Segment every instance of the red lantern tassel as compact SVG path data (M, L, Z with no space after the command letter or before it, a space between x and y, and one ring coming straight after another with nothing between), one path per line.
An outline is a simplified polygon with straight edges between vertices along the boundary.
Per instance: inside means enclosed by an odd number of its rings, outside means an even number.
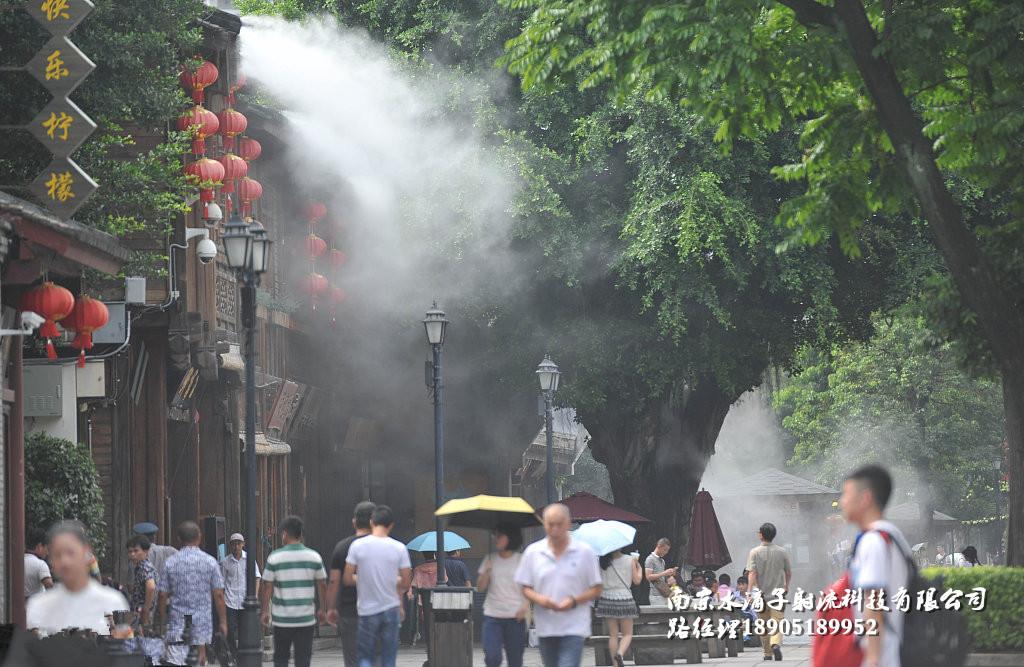
M53 360L57 359L57 355L55 347L50 338L46 338L46 350L48 359Z
M193 140L192 144L193 150L193 155L201 155L205 154L205 140L202 138L198 138Z
M192 92L192 96L193 100L196 104L201 105L204 101L204 88L195 88Z
M77 368L86 368L86 356L84 348L80 353L77 364Z
M223 147L226 152L234 152L235 146L235 138L231 136L223 136Z

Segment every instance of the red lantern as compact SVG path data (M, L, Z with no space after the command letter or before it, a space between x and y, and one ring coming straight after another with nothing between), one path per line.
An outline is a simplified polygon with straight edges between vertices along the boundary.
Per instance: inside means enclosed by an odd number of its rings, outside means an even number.
M326 205L318 201L310 201L305 205L304 213L309 223L317 223L325 217L327 213L327 209Z
M193 72L187 64L183 66L179 79L183 87L191 92L194 102L198 105L204 101L204 89L215 82L219 75L218 69L213 63L204 60Z
M345 290L339 287L333 286L328 289L327 297L330 309L330 318L332 327L336 324L337 314L338 307L343 303L347 296Z
M247 118L241 113L229 107L223 110L218 114L219 126L219 132L223 138L223 146L226 151L234 151L235 137L244 132L247 127Z
M262 195L263 191L262 185L257 181L248 177L244 177L238 181L237 189L237 194L241 204L241 211L243 216L250 215L252 202L259 199Z
M238 142L238 155L248 162L250 162L261 155L262 148L259 142L249 137L243 137Z
M248 163L240 157L232 153L226 153L218 158L218 160L224 168L224 184L221 191L226 194L234 192L234 181L247 176L248 170Z
M186 180L200 189L200 199L203 203L203 215L207 217L207 204L214 199L214 188L221 186L226 173L224 167L219 161L204 157L185 166Z
M236 77L235 83L230 86L227 99L228 106L234 106L235 102L235 93L246 85L247 81L246 76L242 73L238 73Z
M303 292L309 296L312 310L316 310L318 299L326 292L329 287L328 279L320 274L314 272L309 274L303 279L301 287Z
M78 298L72 311L62 322L65 329L76 332L76 336L72 342L73 347L80 350L78 367L85 367L85 351L93 347L92 333L105 325L109 319L109 312L107 306L102 302L84 295Z
M311 233L304 239L305 248L308 255L311 259L315 259L323 255L327 248L326 241L315 234Z
M75 305L75 300L72 293L68 290L51 282L47 281L23 294L19 307L21 311L31 311L43 317L45 321L39 330L39 336L46 339L46 346L48 359L56 359L57 355L51 339L61 335L55 323L64 319L71 313Z
M205 154L205 139L217 133L219 126L219 120L217 115L201 106L197 105L178 118L177 126L180 131L189 132L193 137L193 154L200 155Z
M332 268L336 270L340 269L347 261L347 256L341 249L332 249L329 256L329 261Z

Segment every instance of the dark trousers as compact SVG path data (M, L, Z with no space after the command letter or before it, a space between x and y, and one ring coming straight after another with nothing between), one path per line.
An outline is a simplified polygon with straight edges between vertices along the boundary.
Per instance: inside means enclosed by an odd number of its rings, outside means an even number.
M338 621L338 633L341 641L344 664L345 667L358 667L358 630L359 616L339 616Z
M237 656L238 644L239 623L242 615L242 610L231 608L226 608L227 614L228 637L226 638L228 648L233 654Z
M274 667L287 667L289 663L289 655L294 645L294 661L295 667L309 667L311 662L312 648L315 626L311 625L300 627L284 627L274 626L273 630L274 648L273 657Z
M501 667L503 650L506 657L508 667L523 667L523 654L527 639L527 633L525 623L514 618L498 618L483 616L482 642L485 655L485 667Z

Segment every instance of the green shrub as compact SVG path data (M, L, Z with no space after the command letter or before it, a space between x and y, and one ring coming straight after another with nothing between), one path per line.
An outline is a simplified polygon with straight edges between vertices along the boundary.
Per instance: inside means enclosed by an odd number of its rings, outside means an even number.
M34 432L25 437L25 518L27 528L46 530L54 523L64 519L77 519L85 525L91 538L95 555L102 562L106 540L102 492L97 482L97 471L90 453L85 446L41 432Z
M963 607L972 644L972 651L1024 651L1024 568L983 566L971 568L929 567L922 573L929 578L942 577L942 590L950 588L967 592L976 587L986 588L985 608L978 612Z

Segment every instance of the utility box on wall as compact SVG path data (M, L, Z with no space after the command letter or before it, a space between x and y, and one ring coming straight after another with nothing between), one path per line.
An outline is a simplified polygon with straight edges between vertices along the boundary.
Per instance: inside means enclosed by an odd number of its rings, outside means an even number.
M63 394L62 379L62 367L58 365L25 365L23 369L24 417L60 417L62 413L62 398Z

